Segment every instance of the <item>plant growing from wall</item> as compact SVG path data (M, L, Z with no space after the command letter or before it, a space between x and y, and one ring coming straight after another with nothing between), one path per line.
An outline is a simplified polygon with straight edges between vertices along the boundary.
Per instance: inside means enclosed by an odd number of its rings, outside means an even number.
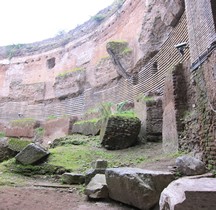
M104 14L97 14L93 16L92 19L99 23L103 21L106 17L106 15Z
M57 77L66 77L70 75L70 74L75 72L82 71L85 69L81 67L76 67L70 70L68 70L58 74Z
M99 109L101 116L101 118L106 118L110 116L111 116L112 112L111 108L113 104L112 102L105 102L100 104L100 109Z
M14 45L9 45L6 47L7 55L8 59L12 59L12 57L13 57L19 53L20 49L23 49L21 48L25 45L23 44L12 44Z

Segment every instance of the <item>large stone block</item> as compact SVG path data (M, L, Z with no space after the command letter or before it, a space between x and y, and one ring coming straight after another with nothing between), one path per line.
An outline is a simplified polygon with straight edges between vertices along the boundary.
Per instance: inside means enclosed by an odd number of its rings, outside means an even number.
M85 176L83 174L71 173L65 173L62 175L62 179L63 183L70 184L83 184L85 181Z
M101 120L95 121L91 121L91 120L89 121L83 121L83 122L81 121L80 123L78 122L75 123L72 128L72 133L77 133L85 135L91 135L96 136L94 135L99 135L101 126Z
M104 174L98 174L96 175L95 175L87 186L86 185L85 194L89 197L94 199L107 198L108 198L108 191L107 187L106 178Z
M9 137L20 137L33 138L35 135L35 128L39 127L40 123L37 121L33 119L27 118L23 118L25 119L20 119L12 121L11 122L8 128L6 128L6 136Z
M64 117L66 118L60 118L49 120L44 123L44 137L43 144L46 145L49 143L50 143L54 142L52 141L58 138L64 137L70 134L70 130L72 125L75 120L76 119L71 119L68 117Z
M216 179L214 178L196 178L192 177L194 178L185 178L179 179L173 182L166 188L164 190L161 194L160 201L160 210L211 210L215 210L216 208Z
M187 156L186 155L184 156L178 157L176 160L176 164L178 172L179 172L183 175L187 175L188 176L193 175L197 175L204 174L206 170L205 165L203 162L193 157Z
M112 116L105 120L102 126L100 134L101 144L106 148L111 150L122 149L127 148L133 145L137 142L140 129L141 123L139 119L135 117L133 118L117 116Z
M22 150L22 151L18 153L15 157L16 160L24 165L27 165L35 163L41 159L49 155L49 152L43 148L38 145L32 143L28 145Z
M0 138L0 162L1 162L15 156L17 153L9 148L8 142L8 138L7 137L4 137Z
M160 194L166 186L167 187L174 179L173 173L166 172L152 171L135 168L108 168L105 174L110 198L123 203L134 206L140 209L147 210L153 207L159 202Z

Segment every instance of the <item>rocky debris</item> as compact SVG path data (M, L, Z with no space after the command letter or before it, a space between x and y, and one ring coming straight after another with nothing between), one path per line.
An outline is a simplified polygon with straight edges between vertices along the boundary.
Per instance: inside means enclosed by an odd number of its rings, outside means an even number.
M105 160L99 159L94 162L92 162L92 167L95 169L106 169L108 165L108 162Z
M22 118L24 119L20 119L12 121L8 127L6 129L6 136L9 137L18 137L33 138L35 135L35 129L40 126L40 123L37 121L33 119L27 118Z
M108 190L106 180L106 178L104 174L96 174L92 179L88 185L86 186L85 193L89 198L98 199L104 198L108 198Z
M168 210L166 209L173 210L215 210L216 208L216 179L214 178L201 178L191 177L189 178L182 178L177 180L173 182L166 188L165 188L161 194L160 201L160 210Z
M204 174L206 170L205 165L203 162L193 157L184 155L186 156L184 156L178 157L176 160L176 170L183 175L189 176L193 175L197 175Z
M29 165L35 163L45 157L49 155L49 152L42 147L33 143L32 143L28 145L21 151L15 156L15 159L19 162L24 165Z
M7 137L4 137L0 138L0 162L1 162L15 156L17 153L9 148L8 142L8 138Z
M160 195L164 188L168 186L174 179L173 173L166 172L152 171L135 168L108 168L105 174L108 188L109 192L109 197L117 201L142 209L147 210L153 207L158 203Z
M107 167L108 163L108 162L104 160L99 159L97 160L95 161L97 162L92 162L92 164L91 164L93 168L87 171L85 177L85 184L87 185L95 175L100 174L105 174L105 171Z
M86 135L86 136L90 135L94 136L99 135L101 126L101 121L99 120L95 122L96 121L92 121L90 120L88 121L78 122L73 125L72 129L72 133L76 133Z
M68 184L83 184L85 181L85 176L83 174L71 173L65 173L62 175L62 179L63 183Z
M127 148L136 144L138 139L138 135L140 130L141 123L139 119L135 117L114 116L111 116L103 122L101 129L100 135L101 143L106 149L113 150L122 149Z

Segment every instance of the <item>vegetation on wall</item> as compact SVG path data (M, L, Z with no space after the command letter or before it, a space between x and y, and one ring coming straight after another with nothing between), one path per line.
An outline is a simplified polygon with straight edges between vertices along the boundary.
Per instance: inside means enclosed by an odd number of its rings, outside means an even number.
M11 125L14 126L31 126L35 124L36 122L36 120L32 118L21 118L23 119L19 119L11 121Z
M8 59L12 59L12 57L17 56L18 53L19 55L19 51L23 48L24 44L12 44L14 45L10 45L6 46L6 52Z
M128 42L124 40L111 40L113 41L109 41L106 46L107 50L111 50L115 55L124 55L132 52L132 50L130 47L129 49Z
M63 72L58 74L57 77L66 77L71 75L71 73L72 73L85 70L83 67L76 67L70 70L64 71Z

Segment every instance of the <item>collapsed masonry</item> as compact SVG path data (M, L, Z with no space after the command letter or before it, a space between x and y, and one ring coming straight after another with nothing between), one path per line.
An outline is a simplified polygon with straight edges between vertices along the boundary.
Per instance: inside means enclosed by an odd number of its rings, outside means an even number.
M116 104L125 101L136 102L140 95L146 96L149 91L164 97L154 102L148 101L141 102L139 114L142 124L140 139L144 142L148 140L158 140L162 138L165 152L174 152L180 149L193 151L196 156L214 165L216 161L215 125L216 89L215 45L216 41L216 14L214 1L190 0L182 0L156 1L151 3L139 0L127 0L117 14L103 21L98 25L94 25L94 30L89 30L90 23L83 28L78 40L74 40L70 43L54 50L24 57L15 57L10 60L5 58L1 60L0 71L0 95L1 99L0 106L0 121L9 121L20 116L41 119L54 115L58 117L65 115L82 117L85 112L96 107L98 103L110 101ZM126 42L122 40L111 42L119 46L121 56L116 56L115 51L108 45L107 49L111 57L107 56L106 44L117 37L124 38ZM187 47L181 49L184 53L180 54L175 47L182 43L186 43ZM135 84L130 79L130 75L137 75L137 80ZM5 131L5 125L0 125L1 131ZM89 32L84 33L86 26Z

